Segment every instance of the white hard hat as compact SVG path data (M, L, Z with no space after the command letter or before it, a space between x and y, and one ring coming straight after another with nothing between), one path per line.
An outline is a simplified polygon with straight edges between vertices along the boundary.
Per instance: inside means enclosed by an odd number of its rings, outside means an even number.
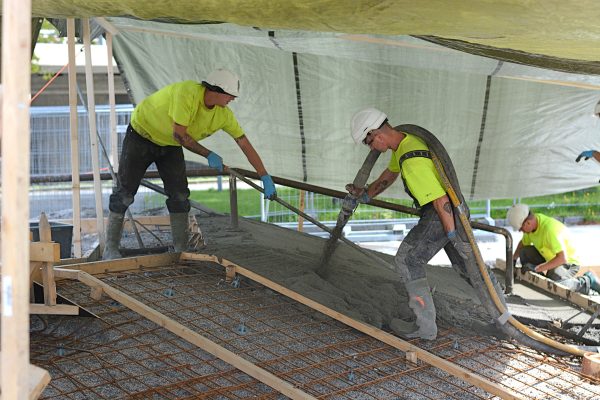
M520 203L514 205L508 210L507 215L507 219L510 225L517 231L520 229L523 223L529 214L529 207L525 204Z
M594 111L594 115L598 117L600 117L600 102L599 100L595 107Z
M379 128L387 118L387 115L381 111L374 108L366 108L355 113L351 121L351 133L352 137L357 144L361 143L365 138L370 130Z
M234 73L226 69L221 68L214 71L209 74L205 81L202 82L208 89L219 92L228 94L236 97L239 96L240 84L238 76Z

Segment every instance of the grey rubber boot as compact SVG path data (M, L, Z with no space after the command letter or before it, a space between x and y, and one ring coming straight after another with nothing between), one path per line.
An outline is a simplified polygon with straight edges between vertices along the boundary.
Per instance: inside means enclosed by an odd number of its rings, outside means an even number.
M189 235L188 228L188 212L182 213L170 213L170 222L171 226L173 243L175 252L183 252L187 250L188 246Z
M119 251L119 247L123 228L124 214L121 214L110 211L108 218L108 222L106 244L102 257L103 260L110 260L115 259L123 257L122 256Z
M403 335L409 338L419 338L427 340L434 340L437 336L436 314L435 307L428 284L427 279L423 278L407 282L405 286L409 297L409 306L416 315L416 324L419 330Z

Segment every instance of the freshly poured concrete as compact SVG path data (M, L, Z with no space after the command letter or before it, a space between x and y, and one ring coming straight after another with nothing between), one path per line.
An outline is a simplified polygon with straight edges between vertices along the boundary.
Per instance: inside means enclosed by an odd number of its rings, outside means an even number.
M219 255L284 285L335 310L378 327L387 328L394 319L412 320L413 315L408 306L406 292L398 274L393 271L393 257L374 252L372 257L344 243L339 244L330 261L331 275L326 281L315 273L325 243L323 239L287 229L243 219L239 219L239 228L233 230L229 217L202 217L199 222L208 245L201 252ZM484 334L493 332L489 318L480 303L474 290L449 267L428 266L427 273L430 286L434 291L434 297L439 321L448 325L465 327Z

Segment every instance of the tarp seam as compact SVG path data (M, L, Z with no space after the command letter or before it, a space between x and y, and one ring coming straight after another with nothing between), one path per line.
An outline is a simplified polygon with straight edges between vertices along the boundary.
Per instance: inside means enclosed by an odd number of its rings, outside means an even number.
M485 133L485 129L487 117L491 85L492 77L497 74L503 65L503 61L498 61L497 66L491 74L487 76L485 97L482 112L480 131L475 156L473 168L473 172L471 184L470 196L470 200L473 200L475 191L478 171L479 161L483 139Z
M304 126L303 116L302 99L300 85L299 70L298 66L297 53L293 51L293 61L295 81L297 98L297 103L299 123L299 129L301 141L301 153L303 173L303 182L307 182L307 169L306 152L306 148Z

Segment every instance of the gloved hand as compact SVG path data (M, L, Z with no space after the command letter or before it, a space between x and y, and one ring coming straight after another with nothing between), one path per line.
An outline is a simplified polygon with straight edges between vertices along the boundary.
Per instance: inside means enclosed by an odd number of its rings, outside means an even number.
M356 187L351 182L345 186L346 190L350 193L351 196L346 196L345 201L352 201L351 208L354 209L357 207L359 203L368 203L371 199L367 192L368 192L368 185L362 188Z
M469 255L472 253L472 249L468 243L462 241L458 236L456 230L453 230L449 232L448 231L447 236L450 242L464 260L467 260Z
M371 200L366 191L365 189L360 196L355 196L351 193L344 198L343 203L343 207L352 210L356 209L359 204L362 203L367 203Z
M209 163L209 167L217 169L219 172L223 172L223 161L221 157L217 154L211 151L206 157Z
M264 175L260 178L263 184L264 192L265 197L270 200L274 199L277 195L274 183L271 176L267 174L268 175Z
M594 150L586 150L588 151L584 151L581 153L579 155L576 159L576 162L578 162L583 158L586 160L593 158Z

